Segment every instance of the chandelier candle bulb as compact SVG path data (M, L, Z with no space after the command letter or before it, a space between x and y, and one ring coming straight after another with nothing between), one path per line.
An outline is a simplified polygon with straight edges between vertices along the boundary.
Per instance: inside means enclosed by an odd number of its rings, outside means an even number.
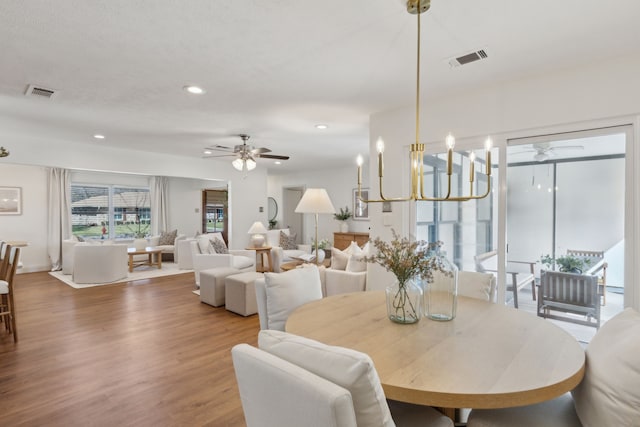
M486 175L489 176L491 175L491 151L493 143L492 144L492 139L488 136L485 142L486 158Z
M377 141L376 146L378 154L378 173L380 178L384 177L383 176L383 159L384 145L384 141L379 137Z
M475 168L475 152L471 152L469 157L470 165L470 175L469 179L472 183L474 182Z
M362 169L363 159L361 155L358 155L356 161L358 167L357 170L357 184L359 188L360 188L362 181Z

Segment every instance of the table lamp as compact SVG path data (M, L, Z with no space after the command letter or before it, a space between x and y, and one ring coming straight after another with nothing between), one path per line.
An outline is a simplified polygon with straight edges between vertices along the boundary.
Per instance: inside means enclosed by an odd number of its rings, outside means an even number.
M315 214L315 243L316 265L318 258L318 214L331 214L335 213L335 209L327 193L326 189L322 188L308 188L295 209L295 213L311 213Z
M252 234L251 241L252 246L258 248L264 246L265 242L265 238L264 234L268 232L268 231L265 227L260 221L255 221L248 231L248 234Z

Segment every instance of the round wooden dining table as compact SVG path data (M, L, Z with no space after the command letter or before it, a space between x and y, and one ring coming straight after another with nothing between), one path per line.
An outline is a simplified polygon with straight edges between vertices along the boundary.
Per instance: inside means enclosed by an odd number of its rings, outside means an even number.
M574 388L584 376L585 352L575 338L550 322L529 313L501 305L465 297L458 297L457 315L452 321L440 322L422 318L418 323L409 325L392 323L387 317L384 290L336 295L303 305L294 311L287 320L286 331L331 345L347 347L368 354L373 360L387 398L395 400L438 407L451 416L456 408L503 408L532 404L552 399Z

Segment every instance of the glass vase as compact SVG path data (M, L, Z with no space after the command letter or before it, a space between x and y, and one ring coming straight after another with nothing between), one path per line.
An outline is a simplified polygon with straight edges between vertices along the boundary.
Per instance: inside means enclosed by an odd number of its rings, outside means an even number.
M438 321L448 321L454 319L456 315L457 301L458 269L456 265L447 258L444 252L437 251L430 255L436 258L435 260L440 269L433 270L433 278L432 282L424 282L425 315L430 319Z
M387 312L389 319L396 323L407 324L415 323L419 321L422 315L423 295L422 288L416 284L414 280L407 280L404 284L400 284L397 280L393 284L385 289L386 293Z

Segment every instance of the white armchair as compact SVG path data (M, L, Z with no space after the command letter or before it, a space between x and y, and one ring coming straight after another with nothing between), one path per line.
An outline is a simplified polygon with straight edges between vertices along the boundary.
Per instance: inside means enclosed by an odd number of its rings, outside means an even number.
M305 244L298 244L298 249L283 249L280 245L280 232L283 231L286 235L290 235L290 229L276 229L268 231L266 237L266 244L272 247L273 272L281 272L280 265L287 262L293 261L293 257L298 257L304 254L310 254L312 250L311 245Z
M220 267L230 267L235 268L243 272L255 271L255 252L248 250L228 250L229 254L213 253L202 253L200 246L198 241L191 241L190 243L193 266L196 284L198 287L200 283L200 272L208 269ZM204 237L212 239L217 237Z

